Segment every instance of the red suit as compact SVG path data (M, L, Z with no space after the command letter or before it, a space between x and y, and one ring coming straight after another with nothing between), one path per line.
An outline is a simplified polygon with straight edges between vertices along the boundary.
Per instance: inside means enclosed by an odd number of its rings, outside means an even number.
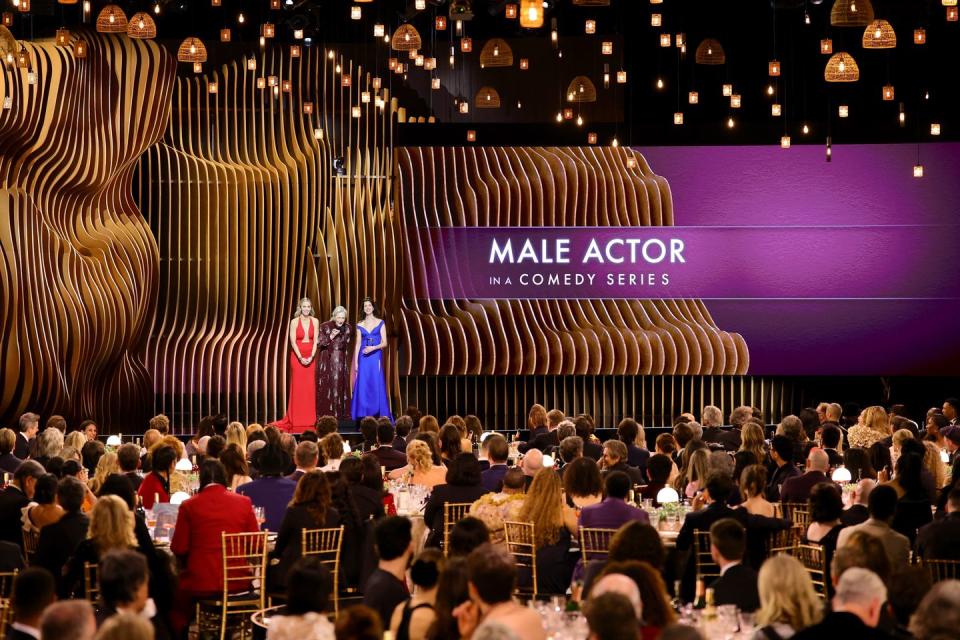
M317 417L316 410L316 360L311 361L307 366L301 364L299 357L308 358L313 354L315 334L312 318L308 318L306 330L302 318L296 319L297 325L295 337L297 352L290 352L290 390L286 416L275 424L279 428L290 433L302 433L315 427Z
M170 551L180 559L179 585L171 620L177 632L185 627L192 618L194 602L199 598L219 593L223 590L222 533L258 532L259 528L250 499L227 490L223 485L210 484L180 505Z

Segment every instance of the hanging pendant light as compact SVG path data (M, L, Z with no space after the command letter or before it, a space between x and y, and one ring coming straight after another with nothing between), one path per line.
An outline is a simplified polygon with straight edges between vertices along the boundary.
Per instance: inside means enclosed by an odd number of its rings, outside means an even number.
M697 64L708 65L721 65L725 63L725 53L721 44L718 40L711 38L706 38L699 44L695 53L695 60Z
M202 41L195 37L187 37L181 44L178 49L177 56L178 61L194 63L199 62L205 62L207 59L207 51Z
M121 8L113 4L108 4L102 9L97 18L96 23L96 31L103 33L126 33L128 26L128 22L125 14Z
M831 10L830 19L830 24L835 27L865 27L874 20L874 10L870 0L836 0Z
M827 82L854 82L859 80L859 69L855 60L848 54L844 52L838 52L829 59L824 72L824 77Z
M404 23L397 28L392 37L391 42L391 49L398 51L408 51L420 49L422 45L421 36L415 27L408 23Z
M521 0L520 5L520 25L524 28L538 28L542 26L544 21L544 17L543 6L541 0Z
M128 37L139 39L151 39L156 37L157 33L156 25L152 17L147 12L138 12L130 19L127 30Z
M862 38L862 46L867 49L888 49L895 48L897 44L896 34L892 26L888 21L881 19L877 19L870 23L865 29Z
M596 102L597 95L595 86L589 77L581 75L572 79L567 88L566 97L568 102L579 103Z

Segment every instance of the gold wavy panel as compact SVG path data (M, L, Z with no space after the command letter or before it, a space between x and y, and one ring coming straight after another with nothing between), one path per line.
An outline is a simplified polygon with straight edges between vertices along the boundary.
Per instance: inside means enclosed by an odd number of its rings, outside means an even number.
M400 369L406 375L530 375L745 374L749 364L748 348L740 335L719 330L701 300L418 300L413 292L419 290L421 246L408 246L402 313L404 344ZM672 197L666 179L656 175L638 153L636 166L629 169L625 148L591 147L566 148L485 147L397 148L397 214L406 227L569 226L626 226L673 225ZM418 233L406 237L416 243Z
M168 120L174 64L169 54L154 43L82 33L89 46L88 57L78 60L67 49L50 42L22 42L30 56L30 69L0 67L0 101L10 98L0 111L0 373L0 424L14 424L17 415L26 410L63 414L71 421L93 416L107 424L119 417L130 423L149 412L152 395L151 380L144 361L144 350L155 313L158 261L157 246L129 191L133 167L144 150L160 138Z
M383 82L384 107L378 109L372 75L340 56L328 58L323 49L303 48L301 57L291 58L288 47L278 47L256 57L254 70L241 58L207 74L177 78L172 97L173 116L162 140L142 157L136 181L139 201L161 248L159 307L156 329L149 342L147 360L157 393L156 409L170 415L177 430L190 431L201 416L220 412L245 421L273 421L285 415L288 385L287 326L302 295L312 298L317 315L324 321L336 305L346 305L354 322L363 296L373 296L386 311L390 328L399 295L397 228L391 215L392 165L388 150L393 117L403 115ZM347 175L334 176L333 159L343 157ZM387 361L393 392L398 393L393 357Z

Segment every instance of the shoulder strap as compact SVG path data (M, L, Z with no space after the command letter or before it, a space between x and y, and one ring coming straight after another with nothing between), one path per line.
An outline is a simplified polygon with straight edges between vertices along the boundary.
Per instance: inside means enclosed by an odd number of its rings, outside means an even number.
M761 627L761 631L765 637L769 640L783 640L782 636L771 626L769 625L762 628Z

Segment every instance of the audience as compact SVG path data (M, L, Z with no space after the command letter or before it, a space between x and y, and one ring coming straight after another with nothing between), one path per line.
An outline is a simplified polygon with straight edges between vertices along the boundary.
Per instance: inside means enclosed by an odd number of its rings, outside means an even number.
M60 482L57 489L57 501L64 510L64 514L58 521L43 528L40 533L35 557L32 564L46 569L58 580L58 593L65 594L65 584L62 578L64 565L87 536L89 521L88 517L82 513L82 509L86 488L79 480L73 477L65 477Z
M534 541L537 557L537 573L538 591L545 594L561 594L566 593L577 557L569 552L573 539L571 535L577 528L575 511L564 504L559 476L552 469L544 468L537 473L531 485L519 514L519 521L534 523ZM527 576L523 576L525 587Z
M856 532L864 532L877 538L882 542L891 566L894 571L904 567L909 563L910 549L910 542L907 537L895 531L891 527L897 504L896 491L891 487L882 485L875 488L870 492L868 506L870 518L861 524L850 527L846 527L840 531L837 543L838 548L845 546L849 537Z
M916 555L925 560L955 560L960 561L960 488L953 488L949 493L946 508L947 514L943 519L929 523L920 528L916 540Z
M264 509L265 516L264 529L271 531L279 531L286 508L292 499L297 485L295 481L283 476L286 470L286 457L280 449L273 445L268 445L259 451L257 459L259 477L236 488L236 494L249 498L253 505Z
M768 501L765 497L764 492L767 485L767 469L759 463L745 467L740 476L739 489L742 499L739 507L751 514L772 517L777 516L777 505Z
M459 453L448 465L446 473L446 484L435 485L424 510L424 520L430 532L426 545L438 548L442 547L445 512L445 505L449 503L472 503L488 492L481 484L481 472L478 460L470 453Z
M956 637L960 626L960 581L954 580L947 580L935 584L920 603L910 620L909 630L917 640L948 640Z
M286 477L295 482L299 481L304 475L320 466L320 453L318 445L314 442L308 440L304 440L297 445L294 455L294 461L296 465L295 471Z
M409 597L409 591L405 582L406 572L414 547L411 535L411 524L408 519L394 516L389 516L378 522L374 530L376 550L379 559L377 567L363 586L363 604L376 611L380 618L381 626L390 621L395 608Z
M14 580L10 600L10 604L13 613L11 624L6 636L6 640L34 640L40 637L41 618L45 610L56 601L56 583L53 577L46 569L31 567L19 573Z
M334 633L336 640L383 640L383 626L377 612L372 608L362 605L354 605L342 611L335 622Z
M447 552L447 557L466 557L477 547L490 542L490 534L484 523L480 519L468 516L461 519L454 524L450 532L449 548Z
M22 459L16 456L14 452L17 444L18 435L8 428L2 428L0 431L0 472L7 473L12 475L22 462Z
M759 573L757 587L760 605L756 615L758 630L754 640L767 640L778 637L784 640L793 636L797 631L819 623L823 616L823 604L815 590L807 570L799 560L787 554L779 554L766 559Z
M443 554L435 549L426 549L416 557L410 568L410 580L416 588L415 593L404 603L397 605L391 617L389 628L394 640L422 640L427 637L427 632L437 619L434 610L437 599L439 580L445 566Z
M513 595L517 580L517 570L512 557L504 551L488 544L480 547L470 554L467 561L467 571L469 599L455 608L454 613L463 637L468 638L481 631L482 627L498 623L510 630L518 640L547 640L539 613L515 601Z
M563 488L566 499L575 509L582 509L588 506L598 504L602 501L603 480L598 463L591 458L584 456L574 460L566 466L563 476Z
M150 454L150 466L151 470L144 478L137 492L141 499L141 503L145 509L149 510L153 508L154 502L168 503L172 493L170 483L171 477L174 472L178 457L176 451L173 447L160 444L155 447Z
M54 603L45 609L40 622L40 640L93 640L96 632L96 624L93 606L87 600L68 600Z
M286 584L286 573L302 555L301 543L303 530L337 528L340 524L340 514L331 504L331 492L329 483L325 474L314 468L301 477L296 486L294 494L283 516L271 557L278 559L276 564L271 564L268 582L272 590L283 589Z
M504 521L516 521L523 506L525 495L525 482L523 473L517 467L507 469L502 479L502 488L499 493L487 493L473 503L470 508L469 515L477 518L483 522L488 530L491 542L498 545L504 543Z
M650 524L633 521L620 527L610 540L608 554L606 559L591 560L587 565L584 572L583 593L589 594L596 577L610 565L634 562L643 562L658 571L663 571L666 558L666 552L659 534Z
M329 600L333 587L333 582L329 570L318 556L305 556L297 559L290 569L287 576L286 603L283 616L273 616L267 631L267 640L331 640L335 637L334 627L326 616Z
M827 474L829 470L829 459L826 452L817 447L810 449L806 462L805 473L785 479L780 492L781 503L806 503L814 486L824 482L833 483Z
M743 611L752 612L759 608L760 604L757 583L758 577L755 571L742 563L746 548L746 531L741 523L731 518L723 518L713 523L710 528L710 551L712 559L720 569L720 576L712 584L716 605L733 604Z
M195 602L205 597L219 594L223 584L222 545L222 534L258 532L259 528L250 498L228 491L226 485L226 470L218 460L206 460L200 465L199 492L180 505L177 523L169 549L180 561L179 584L170 618L173 631L179 636L193 617Z
M796 640L823 640L827 638L847 638L861 640L889 638L887 634L876 628L878 624L887 595L887 589L883 582L877 575L866 569L854 567L843 572L836 586L836 593L832 601L832 609L820 622L798 632L792 638Z
M134 531L134 514L119 496L107 495L99 499L91 512L86 539L80 542L62 570L63 576L60 592L62 597L84 597L84 564L98 564L103 556L113 550L124 550L138 546Z
M606 475L604 479L605 498L601 503L587 506L581 510L578 523L578 527L591 528L619 529L621 525L631 521L650 522L647 513L626 502L631 489L630 477L621 472L613 472Z
M662 453L657 453L649 458L647 465L647 476L648 482L638 489L638 495L640 500L650 500L654 507L659 507L658 496L660 490L667 486L674 467L673 461L669 456Z
M422 440L416 439L407 445L406 455L408 464L389 473L391 479L404 479L410 484L417 484L430 489L439 484L443 484L446 479L446 469L442 465L434 464L433 452L428 444Z
M876 485L876 481L871 479L863 479L856 483L856 484L851 496L851 505L845 510L841 516L841 523L845 526L852 526L860 524L866 521L869 517L869 511L867 506L870 494Z
M505 475L508 469L509 446L505 438L498 434L493 434L487 438L483 444L486 448L489 462L489 467L482 472L481 485L487 492L499 492Z
M626 445L619 441L613 440L608 440L603 445L601 464L602 473L607 474L616 471L624 472L630 479L632 485L639 485L644 484L644 479L639 469L629 466L627 462L628 451Z
M766 498L772 502L779 502L782 485L789 479L800 475L799 470L793 465L794 455L794 441L784 435L777 433L771 441L770 458L773 464L772 470L766 490Z
M34 496L37 482L45 473L44 467L35 461L26 460L15 471L12 481L0 493L0 540L9 542L23 548L23 538L21 530L23 509L29 505Z
M592 635L599 637L628 637L637 638L637 631L644 614L644 608L637 585L627 576L620 574L608 574L599 579L593 590L590 600L585 604L585 611ZM629 606L629 612L621 606L616 608L609 608L608 612L611 618L602 623L595 611L591 616L591 609L598 603L608 602L610 595L615 595L623 599ZM597 627L602 627L608 624L608 628L597 633Z
M606 576L614 574L621 574L631 579L637 587L642 610L640 620L642 624L641 633L644 638L651 637L657 637L662 629L675 622L677 617L669 598L661 573L647 562L632 560L623 562L611 562L604 569L601 575L601 580Z
M149 574L146 560L141 553L124 549L118 549L104 553L99 563L98 582L100 593L100 605L96 613L98 627L102 628L104 624L117 615L130 614L149 621L153 635L159 640L171 637L162 618L149 595Z
M617 433L618 439L627 447L627 452L626 461L629 466L637 468L640 472L642 477L646 477L646 467L650 454L646 447L645 438L643 428L637 421L631 418L625 418L617 425Z

